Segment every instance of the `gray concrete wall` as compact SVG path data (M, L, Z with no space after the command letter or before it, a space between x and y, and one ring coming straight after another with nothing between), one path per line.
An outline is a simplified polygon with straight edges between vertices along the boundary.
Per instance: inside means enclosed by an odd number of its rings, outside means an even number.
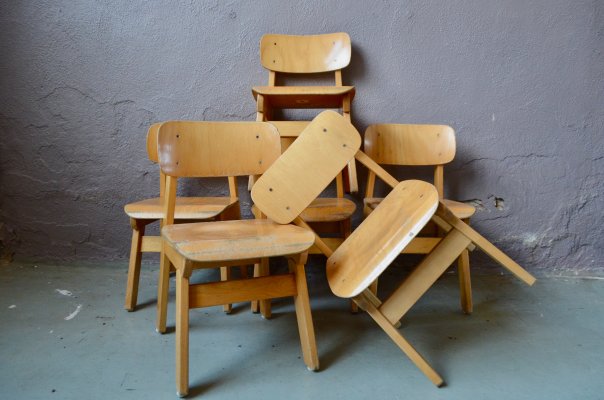
M32 2L3 2L0 6L0 133L0 225L0 239L3 252L14 252L16 257L51 260L120 259L127 257L130 229L122 208L125 203L157 193L157 168L147 160L144 147L146 127L153 122L169 119L254 120L255 105L249 88L266 82L267 74L259 64L259 39L264 32L303 34L348 31L353 41L353 59L343 78L358 88L352 114L359 131L374 122L442 123L454 126L458 136L458 152L455 162L445 170L449 197L474 201L482 206L472 224L530 270L550 274L604 274L603 191L604 62L603 57L604 5L602 1L539 0L535 1L341 1L269 2L41 1ZM215 182L203 186L189 185L187 191L202 188L211 193L225 193L227 188Z

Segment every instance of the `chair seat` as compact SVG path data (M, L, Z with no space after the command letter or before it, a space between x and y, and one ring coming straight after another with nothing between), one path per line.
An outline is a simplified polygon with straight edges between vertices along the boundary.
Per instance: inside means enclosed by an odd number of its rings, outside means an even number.
M300 215L303 220L307 222L335 222L345 220L351 217L356 210L356 206L354 202L346 198L317 198L311 202L311 203Z
M305 222L335 222L342 221L352 216L356 209L355 203L348 199L344 198L317 198L311 202L311 204L299 215ZM260 213L256 205L252 205L252 212L257 218Z
M201 220L214 218L230 207L237 204L238 198L220 197L177 197L175 211L175 219L197 219ZM161 219L163 216L163 208L160 198L152 198L128 204L123 208L129 217L137 219Z
M409 242L417 235L430 219L438 207L438 194L435 188L427 182L416 180L407 180L399 183L388 195L348 238L343 242L327 260L327 279L332 292L339 297L351 298L359 294L377 279Z
M476 210L474 206L464 203L446 199L442 200L442 201L453 213L457 218L463 219L469 218L474 215ZM383 198L364 198L364 204L366 208L372 211L380 204Z
M293 225L281 225L268 220L237 220L235 221L224 221L195 223L172 225L167 226L162 229L162 236L166 242L185 258L198 262L233 261L296 254L306 251L314 244L314 235L312 231Z
M343 99L346 95L351 95L351 101L354 96L355 92L354 86L259 86L251 88L255 100L258 95L263 95L270 104L272 106L276 108L341 108Z

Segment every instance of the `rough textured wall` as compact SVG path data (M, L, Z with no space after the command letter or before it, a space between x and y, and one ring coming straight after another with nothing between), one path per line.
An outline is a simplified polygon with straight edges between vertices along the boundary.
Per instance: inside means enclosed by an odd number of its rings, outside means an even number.
M348 31L353 41L353 59L343 78L358 88L352 118L361 132L373 122L445 123L454 126L458 136L458 152L455 162L445 170L449 197L475 201L480 209L472 224L515 258L537 273L604 273L603 190L604 63L603 58L604 4L600 1L541 0L535 1L358 1L253 2L41 1L33 2L1 2L0 71L0 183L1 187L0 246L18 257L44 259L114 259L127 257L130 232L123 204L157 193L157 168L145 159L145 135L148 124L166 119L253 120L255 107L250 91L251 86L265 83L268 75L259 64L259 39L266 32L301 34ZM214 194L227 191L218 181L203 185L203 189Z

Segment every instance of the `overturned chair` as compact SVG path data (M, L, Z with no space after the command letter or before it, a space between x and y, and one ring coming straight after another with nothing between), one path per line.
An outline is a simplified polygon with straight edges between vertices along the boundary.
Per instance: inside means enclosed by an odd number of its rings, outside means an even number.
M360 135L352 125L335 112L325 111L315 118L292 145L257 182L252 191L252 197L256 205L268 218L280 223L292 222L305 228L305 223L298 215L329 180L338 163L345 166L354 157L394 189L357 229L329 257L327 263L327 276L331 290L339 297L351 299L369 314L397 345L436 386L443 385L443 380L401 334L397 328L402 317L466 249L480 249L527 284L533 285L535 278L451 212L439 198L437 189L429 183L414 180L399 182L360 150ZM436 223L446 234L387 300L382 303L370 289L371 285L430 220ZM327 247L322 238L315 234L315 246L322 248ZM321 140L321 146L313 146L313 140ZM304 190L312 185L316 186L314 190ZM288 199L279 203L278 199Z
M414 180L399 182L363 152L359 151L354 157L394 189L387 196L327 261L327 276L331 290L339 297L350 298L366 311L396 344L427 377L438 387L444 383L442 378L398 331L399 321L407 312L465 250L480 249L526 284L533 285L535 278L453 213L439 197L437 189L429 183ZM383 302L370 290L370 286L383 272L430 220L445 232L444 237L387 299Z

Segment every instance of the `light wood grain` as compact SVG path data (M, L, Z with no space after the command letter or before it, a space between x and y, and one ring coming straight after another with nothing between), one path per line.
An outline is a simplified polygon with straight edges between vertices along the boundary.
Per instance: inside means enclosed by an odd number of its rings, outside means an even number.
M126 296L125 301L125 309L129 311L133 311L137 303L137 298L142 254L143 240L145 228L144 224L137 223L137 220L132 220L130 225L134 226L132 230L131 247L128 272Z
M160 164L163 172L167 175L183 177L217 177L251 175L260 174L280 156L279 135L275 127L267 123L259 122L217 122L195 121L170 121L162 124L160 128L158 143L158 149Z
M355 91L354 86L343 86L342 74L341 69L347 66L350 61L351 46L349 36L344 33L301 36L270 34L264 36L261 41L261 62L269 71L268 86L259 86L252 89L253 94L257 101L257 121L272 121L275 109L297 108L328 109L341 109L343 114L350 123L351 104ZM277 86L277 73L324 73L334 71L334 86ZM337 187L338 197L342 197L345 190L353 193L358 191L358 185L355 164L353 160L348 165L346 170L348 178L344 187L342 178L338 175ZM290 145L290 141L284 141L284 149ZM253 178L250 176L249 190L253 184ZM283 135L290 135L287 131ZM349 223L345 221L343 226Z
M171 225L162 228L162 236L182 255L190 260L200 262L244 260L259 257L268 257L300 253L310 248L314 241L314 235L307 230L291 225L281 225L269 220L240 220Z
M349 65L351 56L351 46L350 37L345 33L333 33L329 34L300 36L296 35L266 34L261 38L260 49L261 65L271 71L291 73L313 73L339 70Z
M270 121L270 123L276 127L282 139L285 138L297 138L302 131L309 125L311 121ZM286 149L281 149L283 153Z
M197 308L215 306L228 303L233 303L249 301L252 297L259 300L295 296L297 292L296 285L296 280L293 274L288 274L284 275L266 276L252 279L223 281L200 284L190 286L189 296L190 308Z
M368 287L389 265L402 250L431 218L438 204L438 194L433 186L425 182L414 180L400 182L377 208L363 222L333 254L327 261L327 277L332 292L340 297L350 298L356 296Z
M324 111L315 118L288 149L264 174L257 182L252 189L252 199L259 209L271 219L279 223L288 223L294 220L319 195L354 156L360 146L360 136L354 127L340 115L332 111Z
M367 290L362 294L356 297L355 300L364 309L365 309L374 320L415 365L428 377L433 384L439 387L445 382L440 376L417 351L383 315L379 311L373 303L368 299L371 292Z
M176 324L175 328L176 338L176 371L177 393L180 397L188 395L189 365L189 278L184 269L178 269L176 276Z
M465 219L473 216L476 210L473 206L468 204L451 200L445 199L440 200L448 207L450 211L460 219ZM363 200L364 204L370 211L375 209L379 205L383 198L374 198L366 198Z
M343 102L353 98L355 93L355 88L352 86L256 86L251 89L255 99L259 95L264 95L272 108L289 109L324 108L333 108L337 109L343 107Z
M379 164L398 165L436 165L449 163L455 157L455 136L452 128L444 125L421 125L399 124L376 124L368 127L365 132L364 141L364 152Z
M436 281L467 246L471 241L455 229L448 234L432 252L425 257L422 261L403 282L391 296L384 302L380 308L380 312L392 323L399 321L402 317Z
M455 134L451 127L443 125L390 124L376 124L368 127L365 133L364 144L364 149L369 157L381 164L408 166L421 166L430 165L434 166L434 178L433 182L437 190L439 197L456 216L468 220L475 212L475 208L471 205L444 199L444 164L450 162L454 158L456 149ZM460 296L463 312L471 313L472 296L470 283L469 262L469 252L465 249L460 255L458 272L462 283ZM380 200L374 198L375 172L371 171L368 175L368 181L363 211L365 215L370 214ZM438 236L442 236L440 232L434 232ZM433 249L426 249L428 253Z
M492 259L511 272L522 281L531 286L535 283L536 278L509 257L468 225L458 218L447 208L445 204L440 203L434 218L441 218L447 223L464 234L475 245L492 258Z
M166 188L166 175L160 171L160 190L159 197L144 200L128 204L124 208L126 213L131 219L131 224L133 231L141 230L139 236L133 232L126 290L125 308L131 312L135 309L138 290L138 282L140 278L140 259L143 252L161 252L161 241L159 236L144 235L144 226L162 218L164 211L162 203ZM202 220L222 218L230 219L239 217L239 206L237 200L237 190L235 177L228 177L229 183L229 197L220 198L214 197L201 198L197 197L176 199L175 220ZM159 129L163 123L155 123L148 129L146 143L148 155L151 161L158 162L158 143ZM163 332L164 324L158 323L158 330Z
M300 216L307 222L329 222L346 220L350 218L356 209L356 204L351 200L344 198L317 198L304 210L302 212Z
M157 163L159 162L158 151L157 145L159 129L162 123L155 123L150 126L147 133L146 141L146 145L148 157L152 162Z
M177 197L176 202L174 219L208 219L215 218L229 207L233 206L238 207L238 199L227 197ZM124 208L125 213L132 218L143 219L161 219L163 215L162 199L158 197L127 204Z
M314 371L319 370L319 360L317 352L317 348L308 292L305 269L304 266L307 260L307 253L288 259L290 271L295 275L296 289L296 294L294 297L294 301L303 357L305 364L309 370Z

